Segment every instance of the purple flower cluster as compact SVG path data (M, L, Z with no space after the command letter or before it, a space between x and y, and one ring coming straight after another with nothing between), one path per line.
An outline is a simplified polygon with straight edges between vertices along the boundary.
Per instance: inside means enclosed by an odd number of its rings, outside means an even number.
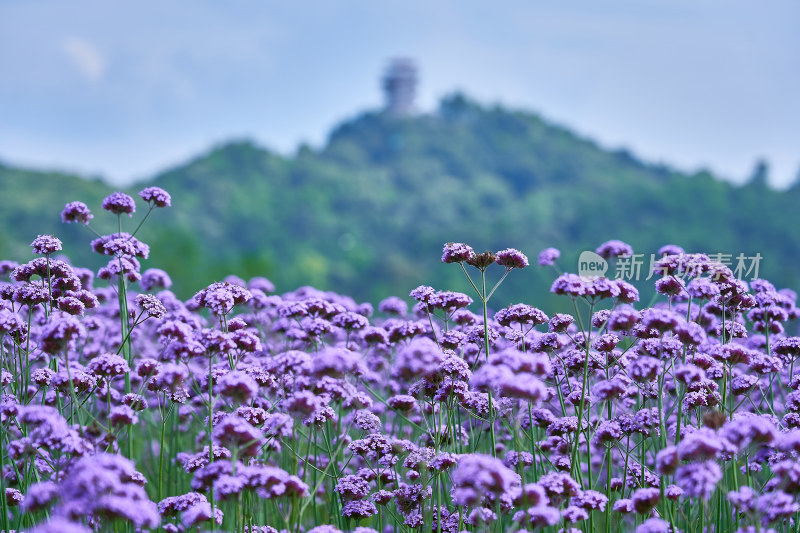
M130 234L121 231L92 241L92 249L112 260L96 276L50 256L62 247L54 236L39 236L31 246L41 256L26 263L0 262L0 390L0 419L4 428L2 463L8 526L37 531L153 530L293 531L374 533L384 529L535 531L540 530L694 531L701 523L719 531L767 531L792 525L800 508L800 341L796 295L761 280L743 284L724 266L670 244L660 250L650 307L634 307L640 292L624 281L564 274L553 280L551 292L563 296L566 312L549 314L524 302L489 307L490 293L464 268L476 291L469 295L423 285L410 292L416 306L393 296L373 307L338 294L305 287L278 295L268 279L228 277L183 302L172 292L169 274L154 268L140 271L150 248ZM496 273L498 279L529 265L527 256L515 249L478 253L464 243L447 243L441 261L476 266L482 282ZM104 200L103 208L117 215L135 213L133 198L117 192ZM171 206L168 193L154 186L139 193L151 208ZM596 250L605 259L632 254L628 244L610 240ZM92 217L84 203L67 205L62 220L88 223ZM560 252L548 248L539 255L539 265L552 265Z
M154 207L161 208L171 206L171 195L163 189L159 187L152 186L146 188L139 192L139 196L146 202L150 204Z
M125 193L119 192L114 192L103 200L102 205L103 209L117 215L128 214L130 217L135 212L136 208L134 199Z

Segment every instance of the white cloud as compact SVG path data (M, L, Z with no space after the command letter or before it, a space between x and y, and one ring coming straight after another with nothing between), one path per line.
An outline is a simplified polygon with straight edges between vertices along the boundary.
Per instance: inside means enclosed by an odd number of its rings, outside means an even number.
M86 79L92 82L97 82L101 80L105 74L107 63L105 58L95 45L83 38L79 37L68 37L62 43L62 48L74 65Z

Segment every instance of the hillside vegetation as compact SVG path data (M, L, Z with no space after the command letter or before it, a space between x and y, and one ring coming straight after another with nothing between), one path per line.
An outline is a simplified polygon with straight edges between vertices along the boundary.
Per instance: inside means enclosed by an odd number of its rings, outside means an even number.
M530 112L484 106L458 95L444 99L434 114L402 119L370 111L336 127L322 149L303 147L287 158L245 141L228 143L127 190L132 194L149 184L163 187L173 195L173 208L156 211L139 236L153 248L145 267L161 267L175 275L175 291L184 297L232 272L245 278L260 274L274 281L281 292L306 284L375 301L392 293L404 296L418 284L468 291L460 272L438 262L444 241L464 241L481 250L514 247L526 252L534 263L539 249L550 245L562 249L561 268L575 271L578 253L613 237L627 241L648 261L661 245L674 242L693 252L763 255L759 273L782 286L800 286L800 209L800 187L776 192L759 179L738 187L704 172L688 175L664 166L643 163L626 151L609 151ZM96 215L92 225L102 234L116 230L113 219L99 209L100 202L112 189L101 181L0 166L0 257L24 262L31 257L28 245L38 233L54 233L65 241L64 251L79 264L101 265L88 248L92 234L76 225L61 225L58 213L67 201L79 199L88 203ZM519 301L549 285L554 273L536 267L509 278L498 298L503 302Z

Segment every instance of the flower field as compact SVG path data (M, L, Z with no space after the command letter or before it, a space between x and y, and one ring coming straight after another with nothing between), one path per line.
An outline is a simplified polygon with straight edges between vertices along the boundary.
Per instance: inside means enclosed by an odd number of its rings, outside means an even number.
M736 532L797 531L800 518L800 378L797 294L760 279L741 281L728 266L672 245L662 247L656 267L654 299L643 305L638 290L627 281L559 272L557 249L542 250L536 267L516 249L478 253L465 243L445 243L441 268L462 269L469 294L425 286L398 289L405 297L390 296L375 306L308 286L278 295L269 279L231 277L211 283L186 302L174 296L168 272L142 266L151 250L135 237L144 223L158 223L158 210L171 207L171 195L156 186L141 190L144 216L131 196L115 192L103 200L101 222L83 202L67 203L61 220L86 226L92 249L109 261L96 272L70 264L57 236L39 235L32 242L33 257L0 261L0 452L1 530L38 532L229 531L254 533L497 532ZM522 276L527 268L552 268L553 288L572 312L554 313L529 304L491 300L505 276ZM627 243L608 240L595 253L610 262L633 254Z

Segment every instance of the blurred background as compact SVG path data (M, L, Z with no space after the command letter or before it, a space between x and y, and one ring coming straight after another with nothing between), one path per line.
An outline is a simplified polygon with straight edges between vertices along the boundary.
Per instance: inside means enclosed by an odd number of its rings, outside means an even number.
M681 244L688 252L762 255L759 274L781 286L800 287L800 5L795 1L579 1L563 3L449 1L229 2L192 1L0 0L0 258L27 262L35 235L51 232L65 240L65 252L77 264L98 267L104 262L90 251L88 230L60 223L59 213L67 201L84 200L96 214L92 224L101 234L116 230L116 221L99 208L102 198L115 189L134 194L147 185L160 185L173 195L173 207L153 213L139 236L153 247L145 267L165 268L172 274L177 294L184 297L229 274L270 277L281 293L306 284L375 302L388 295L405 296L419 284L467 292L460 268L439 263L443 242L463 240L479 250L515 247L528 254L534 266L507 279L497 305L543 299L556 272L535 266L538 250L551 245L562 250L559 269L576 272L578 254L614 237L630 243L646 260L665 243Z

